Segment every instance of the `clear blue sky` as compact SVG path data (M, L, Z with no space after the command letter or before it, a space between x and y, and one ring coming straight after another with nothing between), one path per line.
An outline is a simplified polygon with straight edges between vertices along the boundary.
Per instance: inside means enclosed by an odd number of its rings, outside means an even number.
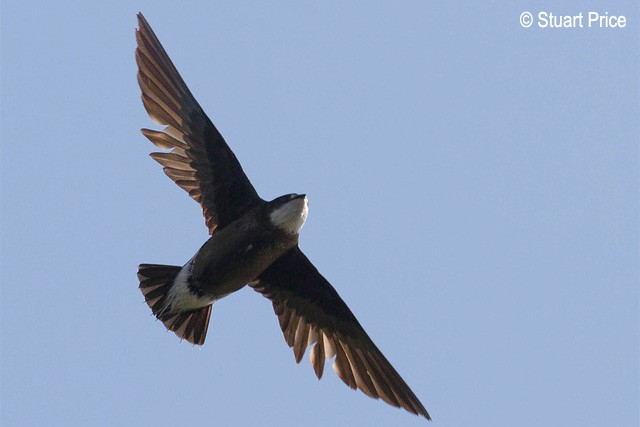
M136 267L140 262L184 264L208 237L198 206L147 155L155 149L138 131L153 126L139 99L134 58L136 11L143 11L198 100L222 132L260 194L269 199L288 192L305 192L310 198L310 215L301 237L301 247L346 300L367 331L429 409L435 426L638 426L639 131L639 14L637 2L471 2L466 6L415 1L168 2L155 0L98 2L2 2L1 269L1 426L171 425L264 426L296 425L419 426L428 422L346 388L329 369L318 383L306 357L299 366L285 343L269 301L247 288L214 305L207 343L199 349L180 341L151 316L137 288ZM518 24L521 12L571 14L594 10L627 17L626 29L525 29Z

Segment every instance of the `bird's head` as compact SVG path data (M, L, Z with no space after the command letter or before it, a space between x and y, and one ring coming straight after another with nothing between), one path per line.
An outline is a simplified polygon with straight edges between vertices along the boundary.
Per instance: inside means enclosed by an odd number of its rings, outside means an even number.
M272 224L288 234L298 234L307 218L308 210L308 200L305 194L289 194L277 198L268 203L267 208L269 219Z

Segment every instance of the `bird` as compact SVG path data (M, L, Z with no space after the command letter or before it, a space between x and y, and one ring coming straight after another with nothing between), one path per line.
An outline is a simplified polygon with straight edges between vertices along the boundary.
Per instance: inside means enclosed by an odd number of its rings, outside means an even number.
M230 148L190 91L144 16L139 12L135 55L138 71L137 75L143 105L151 119L164 128L160 130L141 129L142 134L161 150L149 155L163 167L163 172L200 204L210 237L184 266L140 264L138 268L139 289L154 316L181 339L196 345L204 345L213 303L247 285L270 300L287 344L292 348L296 362L300 363L308 347L310 362L318 379L322 378L326 361L333 360L333 371L351 388L430 420L430 415L410 388L374 343L335 289L319 272L298 246L298 237L308 215L308 197L304 194L287 194L266 202L259 196Z

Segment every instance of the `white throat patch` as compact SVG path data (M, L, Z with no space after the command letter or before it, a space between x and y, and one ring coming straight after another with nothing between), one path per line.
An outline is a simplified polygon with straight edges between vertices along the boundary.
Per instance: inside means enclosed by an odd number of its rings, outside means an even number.
M298 234L300 231L306 220L308 212L308 201L306 197L291 200L270 213L270 219L273 225L290 234Z

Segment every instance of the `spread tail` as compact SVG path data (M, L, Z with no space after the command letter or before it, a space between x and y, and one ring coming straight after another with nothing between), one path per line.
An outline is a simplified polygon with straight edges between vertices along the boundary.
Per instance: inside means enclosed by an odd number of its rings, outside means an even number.
M176 333L180 338L197 345L202 345L205 340L211 312L211 304L201 308L174 313L170 311L167 302L167 295L174 283L174 280L182 268L177 266L173 266L149 264L141 264L138 269L139 287L147 304L157 318L163 322L166 327Z

